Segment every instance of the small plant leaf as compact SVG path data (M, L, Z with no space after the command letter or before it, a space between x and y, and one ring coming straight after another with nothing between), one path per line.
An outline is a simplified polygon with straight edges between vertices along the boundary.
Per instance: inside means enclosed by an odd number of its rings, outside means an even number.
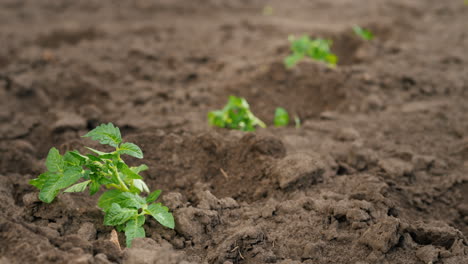
M119 162L117 166L120 171L125 175L125 179L142 179L142 177L129 168L125 163L121 162Z
M139 190L139 192L146 192L148 193L150 191L148 187L144 181L139 179L135 179L134 181L133 179L133 186Z
M137 194L127 192L123 192L119 190L110 190L101 195L98 201L98 206L105 211L113 205L111 204L118 204L123 207L139 209L146 205L146 200Z
M304 53L295 53L286 57L284 62L287 68L291 68L296 65L299 61L303 59L305 55Z
M89 147L84 147L91 151L100 156L104 156L112 153L103 152ZM89 159L89 154L88 157Z
M355 33L357 35L363 39L365 40L369 40L369 41L373 39L374 37L373 33L370 31L366 29L362 28L359 26L355 25L354 27L353 25L353 30Z
M130 167L130 168L133 172L138 174L139 173L143 171L144 171L148 170L148 166L143 164L137 167Z
M235 129L245 131L254 131L257 126L266 127L265 123L255 116L250 110L249 104L247 102L244 98L234 96L230 96L226 105L222 110L218 110L212 111L208 114L208 120L210 125L224 128Z
M148 197L146 199L147 203L151 203L157 200L159 197L162 191L161 190L157 190L148 195Z
M301 127L301 121L299 117L297 116L294 117L295 125L295 126L297 129Z
M125 226L126 244L127 247L131 247L131 244L134 238L144 238L145 236L145 231L143 227L142 227L145 221L145 217L142 215L132 219L131 219L127 222Z
M64 165L64 160L62 156L60 155L59 151L55 148L51 148L46 159L46 166L49 171L54 173L63 171Z
M287 111L283 108L279 107L275 109L274 125L278 127L284 126L287 126L289 123L289 115Z
M51 173L50 172L46 172L41 174L37 178L30 180L29 183L39 189L42 189L44 185L44 184L48 178L49 178Z
M117 148L118 146L122 141L121 134L119 128L114 126L111 122L107 124L103 124L97 127L89 132L85 135L82 137L88 137L94 140L98 141L102 144L106 144Z
M97 193L100 189L101 184L100 184L97 182L93 180L90 185L89 189L90 195L93 195Z
M65 190L63 191L66 192L83 192L91 181L92 180L88 180L83 182L82 182L71 186Z
M136 145L132 143L127 142L122 144L118 147L118 151L116 151L120 154L125 154L141 159L143 158L143 153L141 149Z
M155 204L150 204L146 210L150 215L151 215L162 225L169 228L173 229L175 225L174 219L172 214L169 212L167 207L163 206L159 203Z
M291 50L292 54L286 57L284 61L286 68L290 68L294 66L301 60L307 56L312 59L317 61L321 61L327 63L331 67L337 66L338 58L336 55L332 53L331 49L332 41L330 40L318 38L312 40L307 36L302 36L301 38L297 39L292 36L289 39L291 43Z
M66 188L73 184L77 181L83 176L83 170L79 167L71 167L66 170L64 174L51 174L45 182L41 191L39 194L39 199L44 202L48 203L52 202L57 195L61 189Z
M139 212L135 209L129 208L122 208L119 204L115 203L114 202L109 209L105 211L104 222L105 225L108 225L113 226L122 224L129 220L130 218L135 217L138 213Z

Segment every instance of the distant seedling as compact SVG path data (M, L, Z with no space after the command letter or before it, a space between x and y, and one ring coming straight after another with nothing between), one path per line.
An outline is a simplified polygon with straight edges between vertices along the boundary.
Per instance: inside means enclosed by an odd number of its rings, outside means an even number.
M288 125L290 120L288 112L283 108L279 107L275 109L274 124L277 127L287 126Z
M150 215L158 222L167 228L174 228L174 219L168 208L159 203L154 203L159 197L161 190L157 190L151 193L139 173L149 168L145 164L137 167L129 167L120 156L125 154L139 159L143 158L143 153L137 145L127 142L123 142L119 128L110 123L98 126L84 136L98 141L102 144L114 147L116 151L110 152L104 152L90 148L86 148L94 154L81 155L78 151L68 151L62 156L56 148L50 148L45 164L48 171L31 180L30 184L40 189L39 199L46 203L51 203L63 188L65 192L82 192L89 188L90 195L97 193L103 184L108 190L101 195L98 201L98 206L105 212L104 225L115 226L119 232L125 231L127 247L131 247L132 240L139 237L145 237L143 226L145 222L145 215ZM150 193L145 198L139 195L144 192Z
M356 25L354 27L353 25L353 30L355 33L357 35L363 39L365 40L369 40L369 41L373 39L374 37L373 33L370 31L366 29L360 27Z
M323 62L327 63L331 68L337 65L338 57L334 54L331 51L332 40L328 40L319 38L311 40L308 36L302 36L301 38L297 39L290 37L291 47L292 54L287 57L284 62L287 68L291 68L297 64L301 60L306 57L308 57L314 60Z
M227 104L222 110L218 110L212 111L208 113L208 120L210 125L219 127L223 128L234 129L245 131L254 131L257 126L264 128L266 127L265 123L255 116L250 110L249 104L247 102L244 98L234 96L230 96Z

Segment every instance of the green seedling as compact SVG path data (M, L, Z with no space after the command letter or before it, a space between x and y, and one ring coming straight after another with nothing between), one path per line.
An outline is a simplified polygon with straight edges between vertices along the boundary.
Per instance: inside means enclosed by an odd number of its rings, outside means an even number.
M353 25L353 30L355 33L357 35L363 39L365 40L369 40L369 41L373 39L374 37L373 33L370 31L366 29L360 27L356 25L354 27Z
M104 225L115 226L119 232L125 231L127 247L131 247L132 240L139 237L145 237L145 231L143 227L145 220L145 215L151 215L158 222L167 228L174 228L174 219L168 208L159 203L155 203L162 190L157 190L151 193L139 173L149 168L145 164L137 167L129 167L120 156L127 155L140 159L144 158L142 151L137 145L127 142L123 142L119 128L110 123L100 125L83 136L96 140L105 145L109 145L116 150L112 152L104 152L87 147L92 154L83 155L77 151L68 151L62 156L56 148L51 148L46 159L47 171L29 182L40 190L39 199L46 203L51 203L60 192L83 192L88 188L90 195L94 195L104 186L107 190L99 197L98 206L105 212ZM149 193L145 198L141 193Z
M298 130L301 126L301 121L299 117L297 116L295 116L294 118L295 124L295 126Z
M279 107L275 109L274 124L277 127L287 126L289 123L289 115L287 111L283 108Z
M262 11L263 15L268 16L274 15L273 14L274 10L272 6L268 5L264 7Z
M301 38L297 39L290 37L291 47L292 54L287 57L284 62L287 68L291 68L297 64L301 60L306 57L308 57L314 60L323 62L327 63L331 67L336 66L338 59L336 55L331 52L332 41L324 39L319 38L311 40L308 36L302 36Z
M218 110L212 111L208 113L208 120L210 125L219 127L223 128L234 129L245 131L254 131L257 126L264 128L266 127L265 123L255 116L250 110L249 104L247 102L244 98L234 96L230 96L227 104L222 110Z

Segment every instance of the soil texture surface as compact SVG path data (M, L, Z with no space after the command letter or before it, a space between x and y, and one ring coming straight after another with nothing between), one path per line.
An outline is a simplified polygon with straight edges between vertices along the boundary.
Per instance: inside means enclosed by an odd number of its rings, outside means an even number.
M307 264L336 263L432 263L459 264L468 262L468 6L464 1L409 0L270 0L134 0L130 1L92 0L36 1L0 0L0 264L39 263L105 264L112 263ZM119 126L125 139L140 145L146 157L141 161L151 168L142 174L151 189L163 189L161 199L173 212L176 222L175 230L166 229L149 218L144 227L148 237L134 240L132 249L120 248L110 240L113 227L103 226L103 212L95 205L99 195L61 193L51 205L39 202L37 190L27 182L45 170L44 161L49 149L56 146L62 153L94 143L80 137L99 124L108 122ZM229 95L245 97L256 115L269 126L250 133L210 127L206 119L208 111L223 108ZM335 68L307 60L287 71L282 61L289 53L289 35L330 38L339 61ZM282 107L302 120L301 127L273 127L275 107ZM353 34L352 25L369 28L377 38L366 42ZM125 245L123 235L119 234L120 244Z

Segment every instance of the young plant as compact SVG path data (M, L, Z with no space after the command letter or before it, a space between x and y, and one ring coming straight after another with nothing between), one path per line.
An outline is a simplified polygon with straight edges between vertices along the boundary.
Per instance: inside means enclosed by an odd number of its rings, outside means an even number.
M283 108L279 107L275 109L274 124L277 127L287 126L289 123L289 115L287 111Z
M353 25L353 30L355 33L357 35L363 39L366 40L370 41L371 40L375 37L374 36L372 32L366 29L360 27L356 25L354 27Z
M292 54L287 57L284 62L287 68L291 68L297 64L301 60L306 57L308 57L314 60L323 62L327 63L331 67L336 66L338 59L336 55L331 52L332 41L324 39L319 38L311 40L308 36L302 36L301 38L297 39L290 37L291 47Z
M301 126L301 121L299 117L297 116L295 116L294 118L295 124L295 126L298 130Z
M139 237L145 237L145 231L142 227L145 221L145 215L151 215L158 222L167 228L174 228L174 219L168 208L159 203L154 203L159 197L161 190L157 190L151 193L139 173L149 168L145 164L137 167L129 167L120 155L128 155L140 159L144 158L142 151L137 145L127 142L123 142L119 128L110 123L100 125L83 136L98 141L102 144L114 147L116 151L104 152L87 147L92 153L84 155L75 150L67 152L62 156L56 148L51 148L46 159L47 171L29 182L40 190L39 199L46 203L51 203L63 188L65 192L83 192L88 188L91 196L100 190L101 186L105 186L108 190L101 195L98 201L98 206L105 212L104 225L115 226L119 232L125 231L127 247L131 247L132 240ZM146 192L150 194L145 197L139 195Z
M230 96L228 102L225 107L221 110L212 111L208 113L208 120L210 125L219 127L224 128L235 129L245 131L254 131L257 126L264 128L266 127L265 123L255 116L250 110L249 104L247 102L244 98L234 96Z

